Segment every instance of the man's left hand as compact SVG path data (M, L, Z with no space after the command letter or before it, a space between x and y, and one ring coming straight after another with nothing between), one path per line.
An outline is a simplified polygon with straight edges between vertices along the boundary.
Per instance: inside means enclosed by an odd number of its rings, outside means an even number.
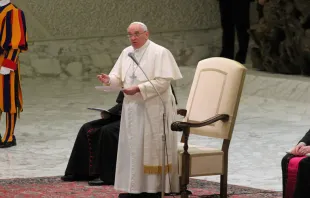
M139 92L140 92L140 90L138 86L133 86L135 87L130 87L123 90L124 93L128 95L133 95Z

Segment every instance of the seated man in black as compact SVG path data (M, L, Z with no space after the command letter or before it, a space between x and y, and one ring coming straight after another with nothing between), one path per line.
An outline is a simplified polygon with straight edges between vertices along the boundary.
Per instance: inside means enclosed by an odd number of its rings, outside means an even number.
M283 190L283 198L289 197L300 198L306 198L310 197L310 157L305 155L310 154L310 129L296 146L291 149L290 153L284 156L281 164L282 168Z
M64 181L78 181L84 180L89 181L89 185L113 185L114 183L117 154L120 122L123 100L124 96L123 92L120 92L116 100L117 104L109 110L110 114L105 114L101 113L102 119L92 121L84 124L81 128L77 136L69 161L65 173L66 174L60 178Z

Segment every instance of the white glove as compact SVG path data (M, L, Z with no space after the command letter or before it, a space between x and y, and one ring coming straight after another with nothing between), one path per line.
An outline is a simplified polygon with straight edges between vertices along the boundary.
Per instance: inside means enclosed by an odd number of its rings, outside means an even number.
M2 66L0 70L0 72L2 75L6 75L10 74L10 72L12 69Z

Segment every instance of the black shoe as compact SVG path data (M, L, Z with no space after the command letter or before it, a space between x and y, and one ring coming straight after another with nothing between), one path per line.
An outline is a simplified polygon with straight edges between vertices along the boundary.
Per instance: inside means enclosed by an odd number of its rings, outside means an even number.
M130 198L131 197L129 193L120 193L118 197L119 198Z
M143 193L139 194L124 193L120 193L118 197L119 198L145 198Z
M161 198L161 193L142 193L142 196L140 197L147 198ZM166 192L165 195L166 197Z
M177 192L179 193L167 193L169 194L165 193L165 197L167 194L167 196L178 195L176 196L181 195L181 192ZM188 190L186 190L186 194L188 195L192 195L192 192Z
M2 142L1 140L0 144L0 148L8 148L14 146L15 146L17 145L16 140L16 139L13 135L13 141L9 142ZM1 139L1 135L0 137Z
M75 177L72 175L64 175L66 176L62 176L61 179L63 181L65 181L70 182L75 181Z
M101 178L97 178L95 179L90 181L87 183L91 186L98 186L105 185L105 182L100 179Z

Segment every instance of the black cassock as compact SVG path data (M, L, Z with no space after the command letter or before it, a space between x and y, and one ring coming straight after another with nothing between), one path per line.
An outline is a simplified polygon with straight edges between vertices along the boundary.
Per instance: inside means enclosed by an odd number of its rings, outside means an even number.
M283 157L281 164L282 170L283 193L283 198L309 198L310 196L310 157L305 157L295 156L291 154L288 154ZM310 129L300 141L300 142L304 142L308 147L310 144ZM291 170L294 168L291 163L291 168L289 168L289 164L292 159L298 160L295 163L296 170L294 171Z
M75 142L65 173L65 177L70 176L70 181L79 180L91 180L100 177L101 180L108 184L114 184L117 154L121 113L122 109L123 98L124 98L123 92L120 92L116 100L117 104L108 111L111 112L111 116L106 119L100 119L89 122L84 124L80 129Z

